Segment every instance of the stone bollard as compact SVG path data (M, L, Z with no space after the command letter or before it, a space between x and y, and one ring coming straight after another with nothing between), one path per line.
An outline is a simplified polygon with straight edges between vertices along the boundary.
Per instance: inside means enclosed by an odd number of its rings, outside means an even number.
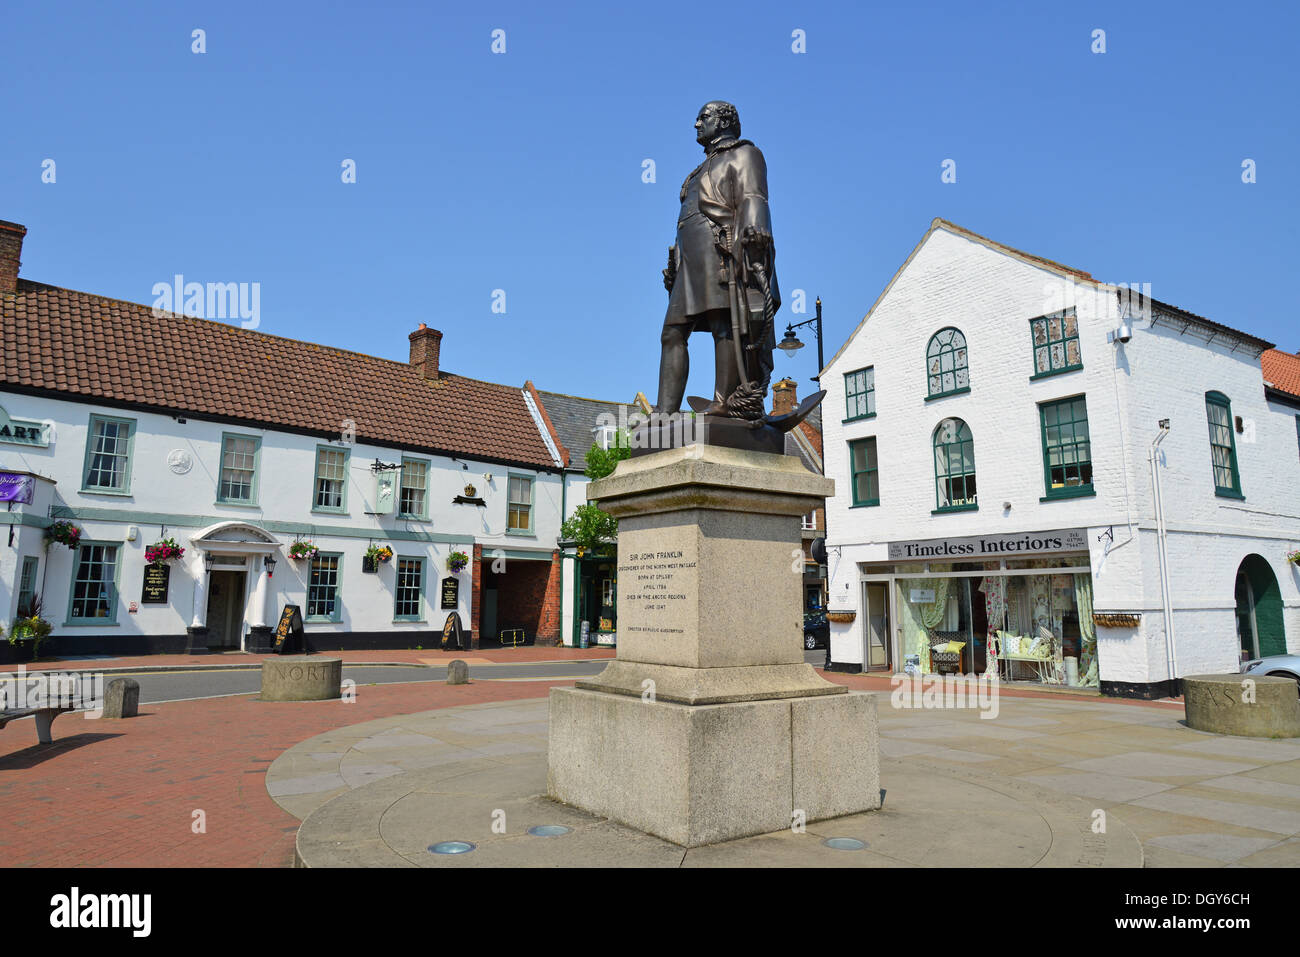
M1294 679L1261 675L1232 674L1189 676L1182 678L1182 683L1187 726L1197 730L1242 736L1265 737L1300 737L1300 696Z
M342 660L338 658L327 658L289 656L264 660L262 667L260 701L304 701L338 699L341 695L341 680Z
M118 719L138 716L138 711L140 685L135 679L116 678L109 681L105 692L102 717L106 719Z
M455 659L448 664L446 682L449 685L457 685L469 683L469 671L467 663L460 659Z

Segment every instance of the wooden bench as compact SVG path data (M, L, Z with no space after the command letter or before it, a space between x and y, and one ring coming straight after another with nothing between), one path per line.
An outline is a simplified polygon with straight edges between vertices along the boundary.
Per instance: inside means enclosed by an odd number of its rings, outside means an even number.
M37 729L39 742L43 744L53 743L51 729L53 719L60 713L77 710L70 706L21 709L7 709L0 712L0 730L11 721L30 716L34 716Z

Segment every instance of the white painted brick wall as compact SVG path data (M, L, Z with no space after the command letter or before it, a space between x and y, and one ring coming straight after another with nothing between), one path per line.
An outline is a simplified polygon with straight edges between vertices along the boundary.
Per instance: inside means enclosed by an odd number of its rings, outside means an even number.
M1087 526L1094 570L1094 603L1097 610L1142 611L1140 629L1098 632L1102 680L1145 683L1168 675L1148 450L1161 418L1171 418L1162 469L1179 670L1235 670L1237 660L1233 590L1237 566L1252 551L1268 559L1282 587L1289 644L1300 648L1300 577L1283 561L1285 549L1300 547L1300 456L1296 449L1294 412L1266 404L1257 355L1137 320L1127 346L1110 345L1106 334L1119 323L1115 292L1071 280L941 228L930 235L861 329L823 375L826 475L836 480L836 494L827 504L831 608L860 609L859 561L887 561L885 542ZM1045 502L1038 402L1086 394L1096 497ZM964 418L974 438L980 509L934 516L933 430L947 416ZM1249 436L1236 438L1245 503L1214 496L1204 397L1211 388L1230 396L1233 414L1247 419ZM1078 317L1083 370L1034 381L1029 319L1073 305ZM925 350L933 333L951 324L965 333L969 351L971 393L926 402ZM881 506L852 508L848 442L875 435L880 465ZM876 418L845 424L844 374L868 366L875 366ZM862 662L862 616L851 625L832 625L832 659L838 662ZM1097 537L1114 530L1108 555Z

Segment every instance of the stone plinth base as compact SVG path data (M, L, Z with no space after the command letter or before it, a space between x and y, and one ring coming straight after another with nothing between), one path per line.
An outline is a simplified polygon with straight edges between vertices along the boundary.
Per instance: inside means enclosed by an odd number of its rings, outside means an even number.
M788 830L797 819L808 822L880 808L876 699L864 692L693 705L579 689L555 688L550 691L548 793L552 798L655 835L682 846L693 847L768 832Z
M1181 678L1187 725L1197 730L1243 736L1268 737L1300 737L1300 697L1297 693L1297 683L1294 679L1259 675L1232 674L1189 676Z
M778 698L845 694L848 688L825 680L808 663L709 668L694 668L630 661L616 660L609 663L601 673L593 678L576 680L575 686L581 689L642 697L652 690L655 699L689 705L714 704Z
M341 680L342 660L337 658L287 657L263 660L262 669L260 701L305 701L335 699L341 697Z

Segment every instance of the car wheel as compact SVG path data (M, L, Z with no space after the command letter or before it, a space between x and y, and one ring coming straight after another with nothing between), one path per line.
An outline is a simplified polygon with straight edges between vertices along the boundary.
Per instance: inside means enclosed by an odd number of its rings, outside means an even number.
M815 635L810 634L806 634L804 638L804 642L806 650L815 650L817 647L817 641Z
M1289 678L1297 682L1297 686L1298 694L1300 694L1300 678L1293 674L1286 672L1279 671L1277 672L1271 672L1267 674L1269 676Z

